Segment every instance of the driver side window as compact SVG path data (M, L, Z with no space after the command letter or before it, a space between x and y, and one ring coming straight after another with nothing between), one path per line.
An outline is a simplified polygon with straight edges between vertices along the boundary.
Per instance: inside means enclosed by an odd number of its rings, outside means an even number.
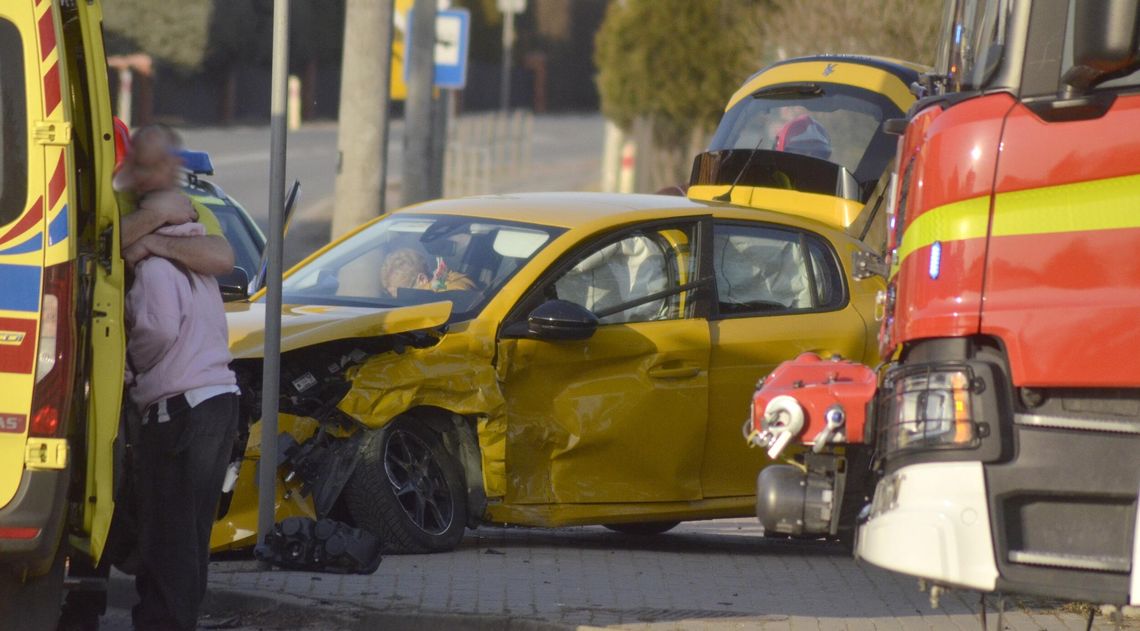
M638 322L681 318L686 300L679 286L693 277L695 261L689 254L692 229L637 230L594 247L578 258L576 263L554 283L553 288L557 298L576 303L595 313L602 324ZM677 289L669 295L659 295Z

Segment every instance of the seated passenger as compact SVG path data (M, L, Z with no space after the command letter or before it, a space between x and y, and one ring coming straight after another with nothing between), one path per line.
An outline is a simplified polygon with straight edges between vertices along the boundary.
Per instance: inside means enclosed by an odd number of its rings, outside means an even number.
M826 160L830 159L832 149L830 137L825 127L808 114L802 114L785 124L777 134L775 150L799 154Z
M399 288L410 288L437 291L464 290L473 290L477 287L466 275L448 269L442 257L437 257L435 269L431 268L428 257L414 248L400 248L388 254L380 266L379 275L382 286L392 297L396 297Z

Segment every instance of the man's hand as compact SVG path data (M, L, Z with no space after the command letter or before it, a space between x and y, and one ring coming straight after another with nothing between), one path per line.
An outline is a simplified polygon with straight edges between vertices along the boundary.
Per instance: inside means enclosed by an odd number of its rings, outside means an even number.
M123 216L120 221L120 246L125 250L130 247L137 241L162 226L181 224L197 220L197 213L188 197L180 191L157 191L147 195L141 200L136 210Z
M210 235L187 237L175 237L149 233L139 240L148 255L156 255L177 261L192 271L207 275L218 275L230 272L234 264L234 255L232 249L224 237L217 235Z
M150 211L158 213L162 220L160 225L177 225L197 220L198 216L190 200L183 192L175 190L161 190L150 193L143 197L138 206L138 211Z
M144 236L122 250L121 255L128 269L132 271L138 262L154 254L154 252L148 247L148 243L152 235L144 235Z

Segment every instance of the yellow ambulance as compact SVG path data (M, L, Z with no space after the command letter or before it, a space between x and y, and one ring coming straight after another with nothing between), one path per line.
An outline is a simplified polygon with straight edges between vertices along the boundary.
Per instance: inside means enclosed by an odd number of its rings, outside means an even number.
M112 446L118 426L123 374L122 267L118 244L118 208L110 185L115 154L99 0L6 0L0 4L0 342L0 627L17 620L24 629L53 629L60 610L66 566L74 577L97 562L104 548L113 507Z

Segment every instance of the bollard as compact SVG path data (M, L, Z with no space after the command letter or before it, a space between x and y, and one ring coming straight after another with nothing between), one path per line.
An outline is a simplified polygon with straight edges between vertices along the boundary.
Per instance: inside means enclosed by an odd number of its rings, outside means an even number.
M300 78L295 75L289 75L287 82L288 89L287 106L287 112L288 130L294 130L299 129L301 125L301 85Z
M620 168L618 182L618 192L625 193L632 193L634 189L634 183L636 160L636 144L632 141L627 141L622 145Z
M129 66L123 66L118 71L119 84L118 97L118 117L129 129L132 124L132 108L133 72Z
M601 188L603 192L611 193L618 191L618 179L621 168L622 154L621 150L624 143L624 135L619 126L614 122L607 120L605 124L601 180Z

